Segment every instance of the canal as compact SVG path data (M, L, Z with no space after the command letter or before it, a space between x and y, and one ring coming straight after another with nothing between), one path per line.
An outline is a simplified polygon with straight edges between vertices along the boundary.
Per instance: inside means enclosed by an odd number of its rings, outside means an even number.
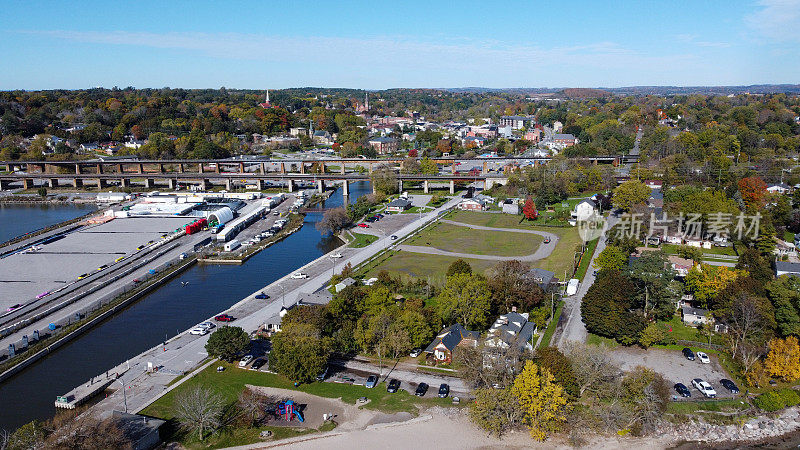
M151 294L0 385L0 428L12 430L34 419L45 420L55 413L54 401L56 397L106 370L148 349L210 316L225 309L260 288L317 258L341 244L339 239L321 236L314 226L321 217L321 213L309 213L301 230L258 253L241 266L227 265L196 265ZM349 200L353 203L359 196L372 192L368 181L351 183ZM341 206L344 201L340 188L322 205L327 208Z
M97 205L89 204L18 204L0 203L0 243L33 231L81 216L97 209Z

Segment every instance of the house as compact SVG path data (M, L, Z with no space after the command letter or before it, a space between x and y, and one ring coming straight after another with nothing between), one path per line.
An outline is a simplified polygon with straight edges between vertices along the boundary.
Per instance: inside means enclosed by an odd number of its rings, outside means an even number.
M355 280L351 277L347 277L335 285L335 291L338 293L347 287L352 285L355 284Z
M694 265L694 261L690 259L682 258L675 255L668 256L668 261L672 268L675 272L677 277L684 277L688 275L689 270L691 270Z
M333 141L331 134L325 130L320 130L313 133L312 139L315 144L326 145L332 145Z
M571 214L572 219L577 222L578 221L583 221L588 219L597 212L597 204L593 200L589 199L584 199L576 205Z
M378 154L382 154L393 153L398 150L398 140L388 137L379 137L371 138L368 142Z
M541 135L542 131L540 129L536 128L531 131L526 132L524 136L524 139L530 141L528 142L537 143L541 140Z
M775 261L775 270L776 276L788 275L793 276L800 276L800 263L797 263L785 261Z
M502 202L501 206L502 208L502 212L506 214L518 215L520 212L519 204L513 199L507 199Z
M308 306L313 305L324 305L329 303L333 299L333 295L327 290L324 289L320 291L313 293L306 293L302 292L298 294L297 305L304 305ZM349 277L342 281L342 283L348 280L352 281L345 286L347 286L352 284L356 281Z
M476 198L468 198L463 200L458 204L457 208L463 210L476 211L483 211L489 209L490 203L484 200Z
M769 192L775 194L785 194L790 192L792 188L788 185L784 183L780 183L778 184L772 184L768 185L767 190Z
M144 140L133 139L129 141L128 141L123 144L126 148L137 149L138 149L146 143Z
M533 268L526 273L525 277L531 279L535 282L546 292L558 281L555 277L555 273L553 272L538 268Z
M480 148L485 144L486 140L484 137L474 136L467 136L464 140L464 144L466 148Z
M563 123L559 121L555 121L553 124L553 131L556 133L561 133L563 129Z
M654 209L663 208L664 204L664 198L663 194L660 189L652 189L647 201L647 206Z
M656 189L660 190L663 186L663 181L659 180L645 180L643 183L649 188L652 190Z
M501 127L510 126L513 130L517 130L535 125L535 117L529 116L515 116L501 116L499 124Z
M425 350L426 353L432 354L434 359L440 362L448 363L452 362L452 355L457 346L470 346L475 347L480 337L480 333L467 330L459 324L455 324L442 330Z
M578 139L574 135L570 134L554 134L553 141L556 145L562 147L560 148L570 147L578 143Z
M682 321L686 324L692 326L697 326L710 323L713 321L708 310L697 308L690 306L683 306L681 309Z
M398 213L404 211L408 209L412 206L412 201L405 198L399 198L392 201L387 205L386 210L388 212L394 212Z
M100 146L96 142L94 143L84 143L80 145L80 150L84 152L95 152L99 150Z
M132 414L115 410L112 413L112 419L119 430L129 441L132 445L133 450L149 450L158 446L161 442L159 431L160 427L167 421L137 414Z
M533 350L532 338L536 331L536 325L528 320L528 313L519 313L513 311L506 314L499 316L488 332L485 342L485 346L506 349L514 347L520 350Z

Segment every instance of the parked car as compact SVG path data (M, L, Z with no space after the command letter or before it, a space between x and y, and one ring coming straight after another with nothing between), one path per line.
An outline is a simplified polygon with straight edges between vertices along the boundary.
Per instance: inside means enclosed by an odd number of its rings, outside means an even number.
M682 352L686 359L690 361L694 361L695 359L695 355L690 348L683 348Z
M196 326L196 327L191 330L190 329L190 334L195 335L203 335L208 334L208 333L210 329L206 327L200 326Z
M415 391L415 395L418 396L424 396L427 391L429 386L425 383L424 382L419 384Z
M15 304L7 308L7 312L10 312L15 310L21 307L23 305L19 304Z
M699 378L692 379L692 385L702 393L705 397L710 398L716 398L716 392L710 384Z
M215 328L216 326L214 323L210 322L204 322L198 325L199 326L204 327L210 330L211 329Z
M542 242L546 244L551 242L551 241L550 237L545 237L545 238Z
M700 362L704 364L708 364L710 363L710 359L706 353L697 351L696 356L699 360Z
M263 358L258 358L251 364L251 368L255 370L257 370L264 366L267 362L267 360Z
M392 379L387 386L387 392L392 393L396 393L399 389L401 383L400 381L396 379Z
M678 383L674 385L674 387L675 391L683 397L691 397L691 395L690 391L685 385L681 383Z
M268 295L263 292L261 292L255 295L255 299L268 299L270 298L269 295Z
M341 258L344 256L341 253L337 252L338 253L331 254L329 257L339 259L337 258Z
M215 318L216 321L223 322L230 322L234 320L234 317L231 316L227 314L220 314L222 315L217 315Z
M374 388L377 384L378 380L378 376L374 375L369 375L365 383L365 387L368 388Z
M732 381L728 379L721 379L719 383L733 394L739 394L739 389L736 384Z
M410 356L415 358L417 357L422 353L422 349L418 348L417 349L413 349L410 353Z
M391 235L390 238L392 240L396 240L399 238L395 235Z
M363 228L369 228L369 225L366 223L362 223L364 222L360 223L356 226Z
M136 278L132 280L134 281L132 282L136 283L140 283L142 281L138 278Z
M240 367L244 367L253 360L253 356L249 354L247 355L246 355L240 360L239 365Z
M439 398L446 398L449 394L450 389L448 384L444 383L443 382L440 386L438 393Z
M290 277L293 279L304 279L308 278L308 275L301 272L295 272L297 273L293 273Z

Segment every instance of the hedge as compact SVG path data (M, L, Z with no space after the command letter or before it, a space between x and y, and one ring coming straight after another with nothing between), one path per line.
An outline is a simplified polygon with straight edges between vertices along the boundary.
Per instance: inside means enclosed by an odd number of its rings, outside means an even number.
M778 392L774 391L770 391L765 393L758 396L754 401L755 405L764 411L771 412L779 410L786 406L786 402L782 396Z

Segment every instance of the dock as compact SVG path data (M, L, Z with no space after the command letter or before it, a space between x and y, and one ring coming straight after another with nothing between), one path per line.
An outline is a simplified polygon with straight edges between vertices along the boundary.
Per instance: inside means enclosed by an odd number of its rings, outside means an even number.
M115 373L113 374L104 374L98 377L94 377L88 383L82 384L63 396L58 396L55 402L55 407L65 409L74 409L89 400L103 391L113 383L119 379L119 374Z

